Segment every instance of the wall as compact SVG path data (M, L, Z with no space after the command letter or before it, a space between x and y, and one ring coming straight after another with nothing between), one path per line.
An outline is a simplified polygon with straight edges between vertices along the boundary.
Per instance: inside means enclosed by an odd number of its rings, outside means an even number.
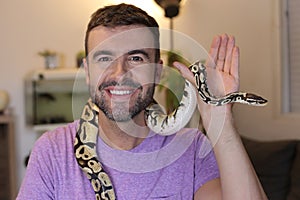
M270 101L266 107L253 107L242 105L235 105L234 108L237 127L241 135L262 140L299 139L300 135L298 131L300 127L300 114L281 114L280 107L282 101L281 92L281 73L282 69L281 62L281 48L280 39L281 35L280 28L281 24L280 19L281 12L280 7L281 0L267 0L263 1L257 0L250 1L242 0L230 0L224 1L212 0L205 0L197 1L187 1L181 16L176 22L175 27L194 38L207 49L212 36L216 34L228 33L235 36L236 40L241 52L240 66L241 66L240 72L241 86L240 90L258 93L262 95Z
M191 36L207 49L214 34L228 33L236 36L237 42L241 49L241 90L252 91L262 94L270 100L269 106L262 108L257 108L238 105L235 106L236 120L241 134L251 137L266 140L288 138L299 138L296 132L300 125L296 123L297 117L283 116L278 112L280 85L280 62L279 23L278 19L279 11L278 4L279 0L254 0L250 1L242 0L229 0L225 1L215 0L188 0L182 9L180 16L174 19L174 25L175 29ZM8 89L11 99L10 106L14 109L16 129L17 165L18 184L20 184L25 172L23 163L25 157L30 151L37 136L30 127L26 127L24 111L24 94L23 83L25 75L32 69L42 68L44 64L42 59L36 53L47 48L55 50L61 53L63 66L70 67L75 65L75 54L83 48L83 40L85 28L90 15L95 9L107 1L90 0L85 2L77 0L70 1L66 0L46 0L42 1L32 0L22 1L12 0L0 2L0 10L1 16L0 20L1 30L0 45L1 43L0 54L1 62L0 89ZM156 15L163 27L168 27L168 23L161 12Z

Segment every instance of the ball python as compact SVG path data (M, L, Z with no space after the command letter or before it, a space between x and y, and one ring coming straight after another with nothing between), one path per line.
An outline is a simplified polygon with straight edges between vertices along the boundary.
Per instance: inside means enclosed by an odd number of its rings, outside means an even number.
M151 106L146 109L146 117L147 125L156 133L163 135L168 135L172 134L176 132L186 125L190 119L192 115L196 105L196 97L193 93L192 84L187 80L185 80L185 86L183 95L178 107L169 115L165 114L158 108ZM207 84L207 76L206 67L199 60L193 64L189 66L189 70L193 73L195 80L198 93L201 98L205 103L216 106L220 106L225 105L231 103L239 103L256 106L263 106L267 104L267 100L255 94L242 92L234 92L222 97L218 98L212 95L209 90Z
M96 150L96 146L98 134L98 117L99 109L90 98L84 107L77 130L74 145L74 153L78 164L89 180L94 191L96 200L113 200L117 199L112 183L109 176L105 171L97 156ZM164 113L157 104L152 104L146 109L145 116L146 125L155 132L162 135L169 135L174 133L186 125L192 115L198 100L194 94L195 93L192 84L186 80L183 96L178 107L171 113L169 115ZM223 97L217 98L210 93L207 84L207 75L205 66L199 61L189 66L190 71L193 73L196 83L197 90L201 98L205 103L217 106L220 106L231 103L241 103L250 105L261 106L266 105L267 100L255 94L238 92L231 93Z

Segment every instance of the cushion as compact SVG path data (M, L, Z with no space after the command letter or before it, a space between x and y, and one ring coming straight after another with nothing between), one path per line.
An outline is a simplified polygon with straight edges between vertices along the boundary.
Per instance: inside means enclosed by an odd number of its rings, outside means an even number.
M297 151L291 171L291 183L290 192L289 192L287 200L299 200L300 198L300 143L298 143L297 146Z
M287 195L289 191L290 183L290 171L295 155L297 141L279 141L265 142L247 139L243 137L243 142L255 169L263 187L269 199L270 200L286 200Z

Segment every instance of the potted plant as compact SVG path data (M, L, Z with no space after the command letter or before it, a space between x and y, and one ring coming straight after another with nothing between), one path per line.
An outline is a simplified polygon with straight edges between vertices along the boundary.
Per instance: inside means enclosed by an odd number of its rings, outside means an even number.
M57 53L55 51L47 50L47 49L45 50L37 53L41 56L44 57L45 61L45 67L48 69L52 69L57 67L58 66Z
M184 88L184 82L185 82L182 76L177 72L173 66L173 62L178 61L188 66L190 63L179 54L181 53L177 53L173 51L162 51L162 55L165 56L166 65L170 67L169 70L165 70L162 77L161 82L158 88L160 93L161 92L165 92L165 104L167 113L169 113L179 106L179 102L182 97Z
M76 63L78 68L80 68L82 64L83 60L85 57L85 51L82 50L80 51L76 54Z

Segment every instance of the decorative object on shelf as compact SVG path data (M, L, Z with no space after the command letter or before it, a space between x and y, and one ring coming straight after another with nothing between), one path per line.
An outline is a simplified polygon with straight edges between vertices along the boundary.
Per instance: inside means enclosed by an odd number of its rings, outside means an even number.
M76 63L78 68L80 68L82 64L83 60L85 57L85 51L82 50L80 51L76 54Z
M44 57L45 61L45 65L46 69L53 69L57 67L58 67L58 57L56 52L55 51L51 51L47 49L38 53L40 56Z
M9 103L9 97L8 92L4 90L0 90L0 113L3 113L4 111L7 107Z

